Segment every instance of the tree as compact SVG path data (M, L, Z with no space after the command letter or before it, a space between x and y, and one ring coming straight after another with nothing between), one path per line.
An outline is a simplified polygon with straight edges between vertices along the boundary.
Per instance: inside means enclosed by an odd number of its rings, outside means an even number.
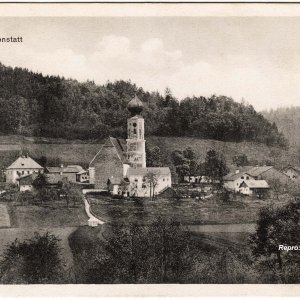
M207 176L211 178L211 179L215 184L216 182L218 187L220 190L223 186L223 178L228 172L229 171L226 165L226 163L223 157L214 150L209 150L206 155L204 169L205 167L205 172Z
M87 283L184 283L189 275L192 264L192 259L190 253L189 246L191 242L190 234L178 223L171 220L164 220L159 218L148 225L140 226L136 224L111 226L107 228L102 240L98 242L98 249L93 249L93 255L89 256L90 263L88 267L85 271Z
M62 283L64 280L64 275L63 268L64 264L60 256L61 250L59 246L59 239L54 235L53 235L48 232L42 235L35 233L33 238L22 242L17 239L13 242L8 244L5 250L2 258L0 262L0 273L1 283L27 283L31 284L44 283Z
M34 180L32 184L34 188L35 188L37 192L37 196L39 197L41 205L43 202L44 197L47 195L46 186L47 188L47 179L45 174L43 173L39 173L37 177Z
M45 174L43 173L39 173L37 177L34 180L32 184L35 189L39 191L43 191L46 188L47 184L47 178Z
M253 255L260 271L263 275L263 279L267 282L290 283L294 283L299 282L300 278L299 270L300 266L300 255L299 251L283 251L280 246L299 246L300 242L300 237L299 233L300 227L300 204L299 200L294 202L291 202L284 206L279 208L269 207L262 209L259 215L256 232L250 236L250 243Z
M158 183L159 178L159 174L155 173L157 172L150 171L152 172L147 172L147 173L144 177L144 183L149 187L150 191L150 197L153 201L155 197L155 189Z
M199 169L198 163L197 163L195 154L191 147L189 147L182 151L178 150L174 150L171 155L171 158L176 169L176 173L177 173L181 181L184 181L184 177L187 176L196 176Z
M280 178L270 178L268 181L268 183L272 190L277 200L279 199L279 195L283 193L285 191L285 187L284 186L279 179Z
M46 156L42 156L38 159L37 160L37 161L41 166L45 168L47 165L47 157Z
M146 143L146 154L147 166L152 167L158 167L162 166L161 159L161 151L159 147L157 146L154 147L150 149L150 147L149 149Z
M289 195L293 196L295 200L299 200L300 198L300 180L298 179L294 180L296 181L291 181L291 179L288 183L288 184L287 188Z
M61 187L59 191L61 196L65 199L67 208L70 208L70 203L73 202L73 206L76 207L77 203L81 201L82 199L82 192L80 187L75 185L76 184L69 184L71 183L66 180L63 180L63 182L61 182Z
M233 158L233 163L237 166L245 166L249 165L249 161L247 155L245 154L241 154L243 155L235 155Z

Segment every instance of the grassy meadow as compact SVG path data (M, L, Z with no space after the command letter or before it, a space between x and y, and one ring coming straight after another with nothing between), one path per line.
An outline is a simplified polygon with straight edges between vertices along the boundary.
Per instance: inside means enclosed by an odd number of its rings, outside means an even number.
M256 200L250 200L230 201L225 203L211 198L206 200L184 199L176 201L165 199L158 199L153 201L148 199L141 200L125 199L116 199L112 200L101 196L89 196L89 199L93 213L104 220L114 223L123 224L135 223L144 224L148 224L152 222L158 217L174 219L185 225L212 224L231 224L254 223L257 221L259 210L270 204L266 201ZM276 202L278 206L285 202Z

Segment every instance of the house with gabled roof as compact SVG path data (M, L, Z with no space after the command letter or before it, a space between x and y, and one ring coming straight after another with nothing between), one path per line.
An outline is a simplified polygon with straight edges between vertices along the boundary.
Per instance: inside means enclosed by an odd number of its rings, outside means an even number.
M16 184L18 179L23 176L35 173L42 173L45 169L30 157L27 155L22 155L16 159L5 171L6 178L6 182L9 183Z
M158 194L167 187L171 187L171 173L169 167L157 168L152 168L146 167L146 157L144 133L144 120L140 113L143 111L143 102L136 96L129 102L127 107L131 114L131 117L127 119L127 139L126 140L111 137L107 138L101 148L91 161L89 165L89 171L90 183L95 185L95 189L106 189L111 186L112 193L116 194L124 193L124 182L129 183L127 189L126 193L128 192L130 196L141 197L150 197L150 188L149 179L150 173L155 183L155 193Z
M240 186L242 182L265 180L268 183L276 179L285 187L290 179L286 174L278 170L272 166L259 166L251 167L253 166L248 166L234 172L228 174L223 178L224 182L224 187L229 190L237 192L240 192Z
M59 167L46 167L46 168L45 172L50 175L55 174L60 175L64 177L66 177L69 182L77 182L78 180L78 175L82 174L87 173L80 165L70 165L66 166L62 165Z
M290 165L286 166L286 167L282 169L282 172L286 175L291 179L296 179L300 178L300 169L296 167L294 167Z
M228 190L238 192L239 192L239 186L240 186L242 182L255 179L253 177L246 172L252 168L252 166L246 166L248 167L243 167L232 172L223 177L224 187Z
M239 191L241 194L248 195L255 195L260 198L267 193L270 188L268 184L265 180L246 180L241 183L239 187Z

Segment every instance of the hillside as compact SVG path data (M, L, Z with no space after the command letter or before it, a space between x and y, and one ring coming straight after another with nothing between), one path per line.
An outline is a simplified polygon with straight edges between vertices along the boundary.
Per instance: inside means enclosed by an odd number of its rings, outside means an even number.
M266 119L267 119L271 122L275 122L278 128L284 135L288 140L290 144L296 146L300 147L300 107L287 107L285 108L279 108L275 110L267 111L265 111L262 113Z
M229 167L234 167L233 160L232 160L234 156L243 154L247 155L249 162L253 165L273 165L281 168L289 164L300 165L300 156L296 148L290 147L288 150L276 147L272 147L258 143L246 142L225 142L213 140L192 138L187 137L187 138L182 137L178 138L170 137L164 138L151 136L147 140L149 147L159 146L162 152L164 161L169 164L171 163L171 152L176 149L182 150L187 147L191 147L200 161L204 161L207 151L213 149L223 154Z
M149 148L156 146L160 147L162 155L163 164L171 166L171 152L176 149L184 149L189 146L194 150L199 161L203 161L208 150L214 149L222 153L226 160L227 165L233 168L233 163L232 159L234 155L246 154L251 164L274 164L275 166L282 167L290 163L296 165L300 164L300 157L294 147L287 150L256 143L246 142L234 143L236 142L224 142L212 140L184 137L165 137L147 136L146 141ZM56 144L54 139L43 139L42 143L37 141L33 142L27 138L23 139L19 136L10 136L9 143L4 143L7 141L7 137L0 136L0 169L6 168L18 155L21 149L27 152L33 157L38 160L42 156L46 156L48 161L56 166L61 163L68 164L73 164L78 163L87 168L90 161L99 150L103 141L98 143L84 143L76 141L59 140Z
M141 99L144 104L143 114L146 120L146 129L147 135L174 137L193 137L223 141L238 142L247 141L263 143L267 145L286 147L286 141L284 137L278 130L275 124L268 121L251 106L245 103L238 103L226 96L197 97L181 99L175 99L168 89L164 96L156 92L148 92L130 82L120 81L103 85L98 85L90 81L82 83L74 80L56 76L46 76L31 72L26 69L6 67L0 63L0 135L19 135L26 136L89 140L100 140L110 135L121 137L126 137L126 121L129 115L126 108L129 101L135 94Z

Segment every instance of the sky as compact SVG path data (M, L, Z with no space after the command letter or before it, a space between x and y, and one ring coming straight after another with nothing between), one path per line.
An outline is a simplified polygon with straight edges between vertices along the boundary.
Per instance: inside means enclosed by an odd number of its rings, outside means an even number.
M98 84L104 84L108 81L129 80L148 91L157 91L164 93L166 86L170 88L174 96L180 100L188 96L226 95L239 102L243 100L253 105L257 111L286 106L300 106L300 17L282 17L97 17L9 18L1 17L0 22L0 37L23 36L23 43L0 43L0 60L3 64L14 67L22 67L45 74L59 75L80 81L93 80Z

